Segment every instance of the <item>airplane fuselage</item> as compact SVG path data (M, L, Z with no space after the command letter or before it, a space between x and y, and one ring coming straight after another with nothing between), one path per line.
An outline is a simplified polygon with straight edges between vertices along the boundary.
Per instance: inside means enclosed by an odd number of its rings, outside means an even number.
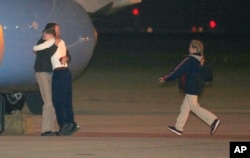
M27 91L35 88L36 82L34 76L34 67L35 55L32 51L32 48L37 42L41 36L41 32L46 24L50 22L55 22L59 24L61 28L61 35L63 40L64 40L71 55L71 59L70 68L74 77L80 74L82 71L88 64L92 56L93 51L97 38L96 32L88 15L82 6L75 1L71 0L35 0L29 1L9 0L0 2L0 47L0 92L21 91Z
M90 18L90 14L95 19L108 14L123 7L141 2L141 0L31 0L9 0L0 2L0 101L0 107L6 106L5 107L6 112L10 113L15 110L22 110L25 102L26 102L31 112L35 114L41 114L43 103L35 78L34 69L35 55L32 51L33 47L41 37L42 31L47 23L54 22L59 24L61 32L61 38L65 41L67 48L70 52L71 60L69 67L74 78L78 76L87 66L91 59L95 45L97 41L97 33Z

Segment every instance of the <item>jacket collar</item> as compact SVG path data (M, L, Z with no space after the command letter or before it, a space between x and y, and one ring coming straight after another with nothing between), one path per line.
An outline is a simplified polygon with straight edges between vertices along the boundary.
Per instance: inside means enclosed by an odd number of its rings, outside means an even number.
M201 61L201 53L195 53L187 55L193 57L199 61Z

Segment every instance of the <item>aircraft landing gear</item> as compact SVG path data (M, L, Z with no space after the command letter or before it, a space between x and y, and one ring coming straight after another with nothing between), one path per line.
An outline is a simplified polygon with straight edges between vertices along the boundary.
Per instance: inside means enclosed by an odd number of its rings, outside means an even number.
M31 113L36 114L42 114L42 112L43 102L41 97L40 92L28 92L26 93L0 93L0 98L4 103L5 101L5 110L6 114L10 114L14 111L17 110L21 111L23 108L25 104L25 100Z
M25 101L25 97L23 93L6 93L2 94L2 96L5 102L5 109L6 113L10 114L13 111L17 110L21 111L23 109Z

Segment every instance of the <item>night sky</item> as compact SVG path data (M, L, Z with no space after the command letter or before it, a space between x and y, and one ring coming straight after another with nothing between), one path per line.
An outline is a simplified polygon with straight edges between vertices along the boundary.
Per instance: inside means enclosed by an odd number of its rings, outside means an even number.
M153 27L155 30L162 31L172 32L189 31L192 26L202 26L205 30L209 29L209 20L215 20L217 25L215 29L219 32L232 33L250 33L250 0L143 0L143 3L123 9L114 14L112 14L98 20L94 21L94 25L96 26L97 30L102 31L129 30L145 28L149 26ZM138 8L140 12L139 16L135 16L131 13L133 8Z

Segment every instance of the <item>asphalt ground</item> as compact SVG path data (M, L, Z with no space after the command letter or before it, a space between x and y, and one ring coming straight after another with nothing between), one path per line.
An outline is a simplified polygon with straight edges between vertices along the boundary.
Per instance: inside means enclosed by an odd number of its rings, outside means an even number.
M154 157L165 158L198 158L202 157L207 158L223 158L229 157L230 142L250 142L250 137L249 133L250 127L245 125L250 121L249 114L237 114L227 113L229 114L218 113L222 122L216 133L212 137L209 133L211 129L193 115L191 115L182 136L178 136L167 130L167 125L173 123L176 118L176 114L133 114L119 115L99 114L85 115L77 114L75 118L81 127L78 132L71 136L54 136L40 137L41 121L40 115L32 116L35 123L35 130L33 134L17 135L7 135L1 136L0 147L0 157L15 158L22 157L31 158L35 157L40 158L56 158L60 157L65 158L91 157L98 158L150 158Z

